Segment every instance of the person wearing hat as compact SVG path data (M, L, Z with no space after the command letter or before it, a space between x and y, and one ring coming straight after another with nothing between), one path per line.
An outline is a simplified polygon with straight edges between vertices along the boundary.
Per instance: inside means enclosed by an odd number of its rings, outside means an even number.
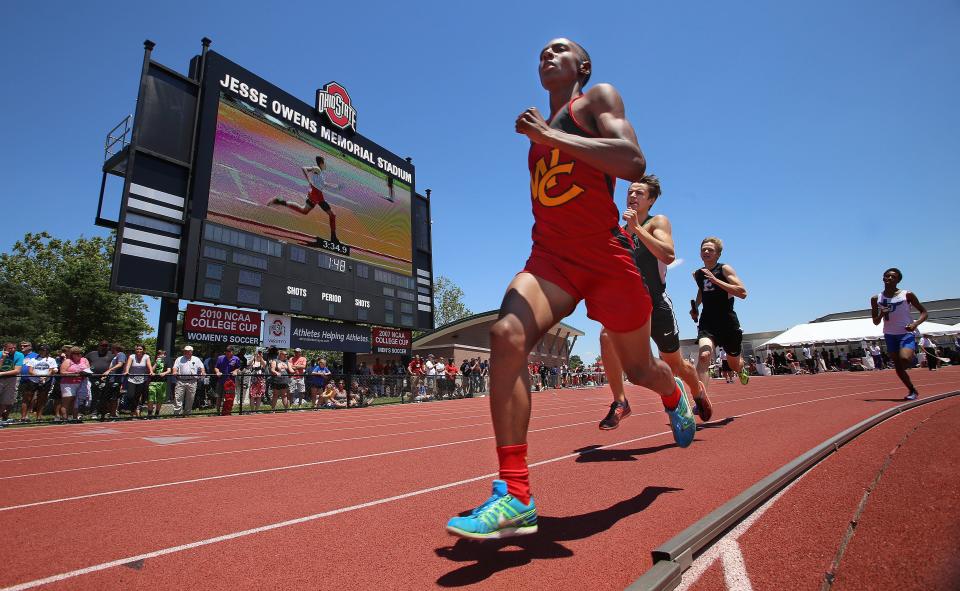
M182 415L189 416L192 411L197 388L197 382L198 376L205 376L205 370L201 360L193 356L193 347L188 345L183 348L183 354L176 359L171 370L176 380L174 390L174 416Z
M215 404L219 415L220 410L220 406L223 400L224 392L224 387L231 376L236 376L239 372L241 364L238 356L234 355L234 348L231 344L226 349L224 354L217 357L214 367L214 372L218 377L215 398L216 396Z
M48 376L57 371L58 363L56 359L49 356L49 346L42 344L39 348L39 354L25 358L24 363L29 377L21 379L21 394L22 398L20 422L29 422L29 414L36 401L36 421L40 420L43 409L46 405L50 382Z
M294 349L294 354L289 360L290 369L293 376L290 381L289 393L294 405L300 406L307 404L306 389L304 376L307 366L307 359L302 353L302 349L298 347Z

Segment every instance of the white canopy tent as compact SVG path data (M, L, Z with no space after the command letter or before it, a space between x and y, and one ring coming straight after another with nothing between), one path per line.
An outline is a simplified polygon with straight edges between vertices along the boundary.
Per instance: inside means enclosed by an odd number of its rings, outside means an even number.
M879 340L883 338L882 325L874 325L870 318L860 318L825 322L799 324L764 342L759 348L801 346L805 344L838 343L857 342ZM932 322L925 322L918 328L923 335L937 336L960 333L960 327L940 324Z

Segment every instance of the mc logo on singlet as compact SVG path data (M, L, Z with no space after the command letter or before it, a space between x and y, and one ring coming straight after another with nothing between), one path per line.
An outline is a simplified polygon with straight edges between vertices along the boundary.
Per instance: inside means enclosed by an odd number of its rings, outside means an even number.
M337 82L331 81L322 88L317 90L316 101L316 112L325 113L331 123L343 130L351 129L356 132L356 120L357 114L347 90Z
M569 188L559 195L554 196L548 195L547 191L554 188L557 184L557 175L572 174L575 163L571 162L559 164L559 149L553 149L550 153L550 160L548 165L545 157L537 161L531 175L531 190L532 198L548 208L562 205L575 198L585 190L576 184L571 184Z

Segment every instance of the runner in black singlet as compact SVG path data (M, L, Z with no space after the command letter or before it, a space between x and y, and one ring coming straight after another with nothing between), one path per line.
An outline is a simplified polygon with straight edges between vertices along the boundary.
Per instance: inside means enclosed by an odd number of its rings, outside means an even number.
M730 369L738 374L742 384L746 385L749 380L749 373L742 361L742 332L737 314L734 310L734 297L746 299L747 291L731 265L718 262L723 248L722 240L715 237L708 237L702 241L700 254L705 266L693 273L698 289L697 299L692 303L691 316L696 323L699 319L698 331L699 353L697 369L701 381L706 387L709 383L709 366L713 360L714 348L719 345L725 350ZM701 316L698 307L702 302L703 311Z
M630 185L627 192L627 208L622 217L627 223L624 229L632 241L634 262L639 270L652 301L651 337L658 347L660 356L670 367L674 375L682 379L688 386L688 391L695 393L696 410L705 422L712 416L712 406L697 376L694 366L681 357L679 333L672 303L666 291L666 276L668 265L676 259L670 221L665 215L650 215L649 211L661 194L659 179L653 175L647 175ZM601 333L600 340L603 363L614 398L608 413L599 426L602 431L618 428L620 421L630 415L631 411L624 392L621 363L609 341L609 336L605 328Z

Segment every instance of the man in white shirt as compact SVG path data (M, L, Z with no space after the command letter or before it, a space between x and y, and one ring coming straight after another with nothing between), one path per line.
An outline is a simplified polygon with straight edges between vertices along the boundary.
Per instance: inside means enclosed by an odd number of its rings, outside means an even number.
M939 364L939 360L937 356L937 349L935 343L930 339L928 335L923 335L920 342L921 347L926 355L926 359L928 370L933 371L937 371Z
M426 379L426 387L430 396L436 396L436 379L438 363L435 359L433 354L428 355L426 363L424 364Z
M199 376L205 376L205 371L202 361L193 356L193 347L188 345L183 348L183 355L176 359L172 369L176 382L174 393L174 416L182 415L189 416L192 412L194 400L197 388L197 380Z
M811 374L816 373L816 370L812 355L811 350L809 345L803 345L801 352L805 369Z
M880 370L884 369L884 366L882 358L882 353L878 343L874 342L869 348L869 353L872 358L875 369Z
M40 421L43 409L46 405L50 384L48 376L58 371L59 364L55 358L49 356L49 347L42 344L39 348L39 354L25 358L23 367L27 368L30 377L21 380L22 392L21 422L28 422L30 412L33 406L34 400L36 403L36 420Z

